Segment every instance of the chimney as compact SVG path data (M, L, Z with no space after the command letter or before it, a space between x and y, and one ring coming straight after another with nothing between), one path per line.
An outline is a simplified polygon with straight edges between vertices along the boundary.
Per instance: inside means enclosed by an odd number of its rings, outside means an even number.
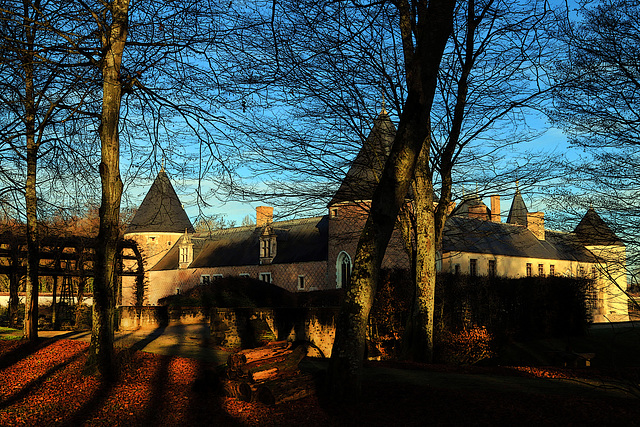
M486 220L487 218L487 206L482 203L477 205L469 206L468 211L468 217L477 219Z
M545 240L544 216L544 212L534 212L527 214L527 227L534 235L538 240Z
M492 195L490 196L491 200L491 221L494 222L500 223L501 221L500 208L500 196L498 195Z
M256 227L262 227L271 224L273 221L273 207L265 206L257 206L256 209Z

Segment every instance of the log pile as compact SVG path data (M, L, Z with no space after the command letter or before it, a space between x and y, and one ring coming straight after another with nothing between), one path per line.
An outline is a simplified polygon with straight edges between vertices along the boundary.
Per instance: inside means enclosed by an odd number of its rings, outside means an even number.
M301 398L309 395L314 392L314 383L312 375L300 373L298 366L301 360L306 356L308 346L304 345L293 346L291 342L282 341L272 342L259 348L243 350L228 357L226 371L227 379L224 384L224 391L226 396L238 398L248 402L257 401L268 405L272 405Z

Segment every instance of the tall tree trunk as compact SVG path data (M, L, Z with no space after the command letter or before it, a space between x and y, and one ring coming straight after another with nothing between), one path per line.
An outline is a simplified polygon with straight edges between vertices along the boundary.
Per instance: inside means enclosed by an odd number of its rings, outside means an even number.
M18 313L19 301L18 290L19 284L18 275L15 271L10 273L9 280L9 299L8 303L9 317L9 328L17 328L18 324Z
M103 103L100 128L101 150L100 174L102 189L102 200L100 208L100 223L95 254L95 264L93 322L88 364L89 368L94 366L106 380L113 380L116 375L114 355L114 320L117 273L116 269L120 206L123 185L121 180L119 168L119 115L122 94L119 75L128 29L128 0L114 0L108 6L112 19L107 31L102 34L104 51L102 62L103 90Z
M329 370L329 384L332 397L342 400L353 400L360 395L360 377L364 354L367 322L378 284L380 267L399 212L404 203L414 172L418 156L427 137L426 129L436 87L437 75L445 45L452 30L454 2L449 0L435 0L414 8L406 1L398 1L407 81L407 96L395 140L372 201L370 212L358 244L354 268L337 323L336 333Z
M9 277L9 299L8 303L9 315L9 327L13 328L17 328L18 324L19 291L19 276L18 272L19 264L19 252L21 248L17 241L14 241L12 245L11 270Z
M25 97L24 101L26 133L26 150L27 176L25 189L27 253L26 296L25 306L24 335L27 340L34 341L38 339L38 306L39 286L38 279L39 253L37 211L36 177L37 171L38 146L35 136L35 120L36 112L34 78L34 50L35 30L33 24L29 19L31 9L29 1L24 1L24 29L26 37L26 49L22 56L22 65L25 75Z
M432 179L429 169L429 144L425 143L419 156L414 179L415 235L416 247L414 282L414 299L403 340L403 357L414 361L431 362L433 357L434 302L436 279L436 239L433 197L433 188Z
M52 318L51 320L53 329L58 329L57 325L59 320L57 310L59 305L56 303L58 286L58 277L57 275L53 277L52 301L51 305L52 313Z

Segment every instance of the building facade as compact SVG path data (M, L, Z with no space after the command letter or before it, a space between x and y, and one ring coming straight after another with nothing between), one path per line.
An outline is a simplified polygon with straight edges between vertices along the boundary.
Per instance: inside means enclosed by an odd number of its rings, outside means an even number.
M348 283L360 233L366 220L370 199L396 133L388 114L383 110L338 190L328 206L328 213L323 216L285 221L273 221L273 207L261 206L256 209L256 225L231 228L204 233L195 232L164 170L160 171L125 234L125 238L136 241L142 249L145 262L145 280L142 288L129 278L123 278L121 305L133 305L138 301L155 306L161 298L228 276L246 276L272 283L293 292L342 288ZM446 224L438 267L443 271L460 274L514 277L556 275L594 278L594 287L590 296L594 302L594 321L628 321L626 288L625 247L594 210L590 208L572 234L545 230L543 212L529 213L521 195L517 190L505 222L501 221L500 196L491 196L491 209L477 197L468 197L451 212ZM408 269L410 265L402 232L395 230L385 256L382 266Z

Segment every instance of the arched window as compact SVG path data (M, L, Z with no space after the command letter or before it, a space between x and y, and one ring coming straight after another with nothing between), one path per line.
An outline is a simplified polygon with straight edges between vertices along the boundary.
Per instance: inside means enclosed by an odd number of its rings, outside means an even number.
M336 288L346 288L349 282L351 274L352 265L350 256L345 252L343 251L338 254L336 265L336 275L337 279Z

